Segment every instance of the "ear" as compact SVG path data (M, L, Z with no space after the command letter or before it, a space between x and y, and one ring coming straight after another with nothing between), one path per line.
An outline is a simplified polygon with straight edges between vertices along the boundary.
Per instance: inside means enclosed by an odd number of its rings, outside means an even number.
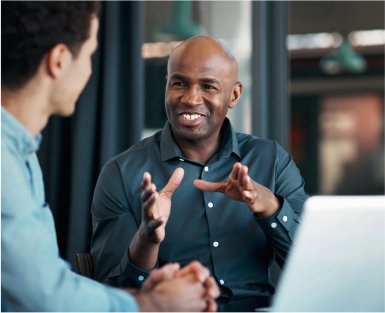
M243 87L241 83L242 82L237 82L234 86L232 91L231 100L229 106L229 108L234 108L237 104L241 96Z
M64 44L58 44L51 48L47 55L47 69L50 76L55 79L58 78L66 71L72 60L72 54L68 47Z

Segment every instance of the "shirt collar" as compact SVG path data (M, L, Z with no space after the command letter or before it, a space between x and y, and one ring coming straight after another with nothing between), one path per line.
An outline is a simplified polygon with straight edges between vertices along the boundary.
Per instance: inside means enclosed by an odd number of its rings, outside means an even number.
M1 125L2 139L4 138L14 143L15 147L23 154L26 155L36 152L39 148L43 136L39 133L34 139L25 127L11 114L2 107L1 108Z
M241 158L241 155L236 134L233 130L231 123L227 117L222 126L221 137L221 141L219 151L219 157L228 156L233 153L239 158ZM160 144L160 148L161 158L162 162L174 158L181 158L182 156L180 149L175 141L171 131L171 127L168 121L167 121L161 133Z

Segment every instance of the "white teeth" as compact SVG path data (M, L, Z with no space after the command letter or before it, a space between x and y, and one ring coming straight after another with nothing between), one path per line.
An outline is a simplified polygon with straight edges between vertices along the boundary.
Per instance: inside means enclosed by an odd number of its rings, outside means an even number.
M191 120L195 120L199 118L199 114L183 114L183 117L186 119Z

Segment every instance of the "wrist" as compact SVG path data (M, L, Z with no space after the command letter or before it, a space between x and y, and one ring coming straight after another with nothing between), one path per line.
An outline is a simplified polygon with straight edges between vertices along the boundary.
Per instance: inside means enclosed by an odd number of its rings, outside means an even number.
M142 222L139 227L137 232L137 236L140 242L143 247L150 247L159 246L162 240L158 238L157 237L153 232L150 227L148 227Z
M266 210L262 212L257 213L258 216L260 217L267 218L272 216L277 213L277 212L281 207L281 203L279 199L276 195L273 194L273 197L272 197Z
M140 312L153 312L158 311L158 309L154 303L153 298L149 293L140 292L133 295L137 303Z

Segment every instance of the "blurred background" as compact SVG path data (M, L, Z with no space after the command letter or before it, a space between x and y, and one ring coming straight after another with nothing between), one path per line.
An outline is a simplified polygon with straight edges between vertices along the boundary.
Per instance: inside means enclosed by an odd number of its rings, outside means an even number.
M276 140L291 153L305 180L307 192L312 195L355 195L384 194L384 61L385 33L383 1L119 1L101 2L99 48L94 57L94 74L78 102L76 114L68 119L52 118L43 134L44 138L39 155L46 184L46 197L52 208L57 226L60 251L63 257L72 262L74 252L89 250L92 229L90 210L93 191L100 170L109 159L162 128L165 122L164 95L167 58L171 50L186 38L200 34L206 34L225 40L239 61L239 80L243 82L244 92L239 105L228 114L237 131Z

